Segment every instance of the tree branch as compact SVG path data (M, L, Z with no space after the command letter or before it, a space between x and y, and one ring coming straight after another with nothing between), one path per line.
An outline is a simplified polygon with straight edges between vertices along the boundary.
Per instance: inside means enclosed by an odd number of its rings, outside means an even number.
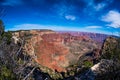
M36 67L34 67L31 71L23 80L25 80L32 74Z

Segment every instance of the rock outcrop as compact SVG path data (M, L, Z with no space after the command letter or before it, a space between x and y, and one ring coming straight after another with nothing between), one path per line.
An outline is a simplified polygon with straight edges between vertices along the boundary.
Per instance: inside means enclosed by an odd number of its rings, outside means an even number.
M119 62L114 62L116 61L103 59L98 63L96 64L95 65L85 72L82 73L82 74L75 76L75 79L78 80L102 80L111 79L109 80L113 79L117 80L118 79L119 80L120 78L120 66Z
M119 56L120 50L120 39L118 38L112 37L108 37L105 41L103 46L102 49L102 58L107 59L115 59L119 58L120 60L120 54Z

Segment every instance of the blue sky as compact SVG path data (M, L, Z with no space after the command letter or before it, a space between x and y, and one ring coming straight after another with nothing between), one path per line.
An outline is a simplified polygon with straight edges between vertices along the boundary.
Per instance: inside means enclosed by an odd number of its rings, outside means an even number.
M120 0L0 0L0 18L4 21L6 30L10 30L29 29L50 29L58 31L62 30L63 31L76 31L89 32L93 32L109 34L118 34L118 33L120 26Z

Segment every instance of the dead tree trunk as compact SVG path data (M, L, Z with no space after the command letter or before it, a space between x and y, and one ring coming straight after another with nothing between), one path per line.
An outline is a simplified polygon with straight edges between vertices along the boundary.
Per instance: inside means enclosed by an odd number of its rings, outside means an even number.
M32 74L36 67L34 67L31 71L23 80L25 80Z

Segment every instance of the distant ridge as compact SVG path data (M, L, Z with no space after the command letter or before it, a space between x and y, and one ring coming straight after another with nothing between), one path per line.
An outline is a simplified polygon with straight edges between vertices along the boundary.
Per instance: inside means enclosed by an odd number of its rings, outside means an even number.
M112 35L110 35L99 33L86 32L72 31L58 31L58 33L68 33L74 36L86 36L98 42L103 43L106 38L110 36Z

